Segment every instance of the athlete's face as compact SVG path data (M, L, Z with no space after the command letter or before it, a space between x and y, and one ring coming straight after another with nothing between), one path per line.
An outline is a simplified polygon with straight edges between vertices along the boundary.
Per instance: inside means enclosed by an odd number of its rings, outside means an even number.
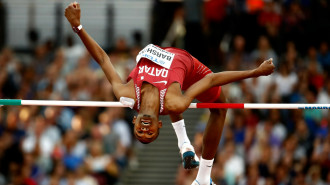
M134 134L137 139L141 142L145 144L147 144L153 141L157 138L159 134L159 130L162 126L162 122L157 119L159 118L152 116L143 114L139 114L136 118L135 116L133 120L134 128Z

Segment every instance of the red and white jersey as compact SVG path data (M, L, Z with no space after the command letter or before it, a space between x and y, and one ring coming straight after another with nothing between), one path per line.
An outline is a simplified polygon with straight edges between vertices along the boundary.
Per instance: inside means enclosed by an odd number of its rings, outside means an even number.
M137 58L137 65L130 74L127 80L128 81L132 79L134 80L135 90L137 101L136 109L139 111L140 107L141 93L142 82L147 82L151 84L159 89L160 103L160 114L162 114L164 110L164 100L168 87L174 82L178 82L181 86L183 91L185 90L194 83L202 78L212 71L202 64L196 59L190 55L187 51L181 49L169 47L165 48L161 48L153 45L149 45L141 51Z

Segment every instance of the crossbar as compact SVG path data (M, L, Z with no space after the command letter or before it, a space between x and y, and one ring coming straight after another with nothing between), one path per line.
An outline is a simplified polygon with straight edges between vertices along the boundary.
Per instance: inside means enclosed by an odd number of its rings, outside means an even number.
M191 103L189 108L213 108L244 109L330 109L330 104L276 104L254 103ZM31 100L9 99L0 99L0 106L2 105L17 106L21 105L36 106L58 106L81 107L130 107L127 105L125 105L119 102L110 101L104 102L106 101L68 101L46 100Z

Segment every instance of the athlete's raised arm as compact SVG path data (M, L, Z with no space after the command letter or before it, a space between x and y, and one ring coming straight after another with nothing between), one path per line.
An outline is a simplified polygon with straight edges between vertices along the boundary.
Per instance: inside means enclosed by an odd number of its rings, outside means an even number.
M101 67L107 78L112 85L115 94L118 99L122 96L130 97L128 96L132 94L129 88L126 84L124 84L117 72L115 70L111 62L109 57L106 53L98 44L87 32L84 28L81 27L80 18L81 13L80 4L76 2L74 2L69 5L65 10L65 16L70 24L71 24L72 28L76 29L76 32L91 55L95 60Z
M244 79L257 77L262 76L267 76L274 72L275 67L272 62L272 59L267 59L269 60L264 61L260 66L252 70L242 71L228 71L216 73L212 73L208 75L191 86L186 90L182 99L181 98L182 106L180 106L180 111L177 112L183 112L190 104L194 98L208 89L215 86L220 86L225 85L232 82L239 81Z

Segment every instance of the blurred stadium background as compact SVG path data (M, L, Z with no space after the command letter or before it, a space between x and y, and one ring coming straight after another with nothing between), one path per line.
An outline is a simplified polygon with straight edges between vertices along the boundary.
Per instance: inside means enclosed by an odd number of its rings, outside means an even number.
M223 87L230 102L259 103L330 103L330 53L329 49L330 33L330 0L137 0L80 0L82 11L82 24L96 41L108 52L118 72L124 80L135 65L135 56L144 45L152 43L162 46L173 46L185 49L215 71L230 70L241 70L253 68L265 59L272 57L277 68L274 75L229 84ZM81 108L20 106L22 107L0 107L0 184L25 185L67 185L71 184L84 185L104 184L115 185L169 185L190 185L197 174L197 170L186 171L182 168L175 135L168 117L161 117L165 124L157 141L148 145L142 145L133 138L131 120L135 113L131 110L118 108ZM0 98L36 99L45 100L84 100L115 101L112 88L95 62L88 54L64 17L64 10L70 0L0 0ZM329 129L330 117L329 110L229 110L223 134L211 176L217 184L226 185L321 185L330 184L330 142ZM201 151L202 134L208 114L208 110L189 110L184 114L189 135L199 156Z

